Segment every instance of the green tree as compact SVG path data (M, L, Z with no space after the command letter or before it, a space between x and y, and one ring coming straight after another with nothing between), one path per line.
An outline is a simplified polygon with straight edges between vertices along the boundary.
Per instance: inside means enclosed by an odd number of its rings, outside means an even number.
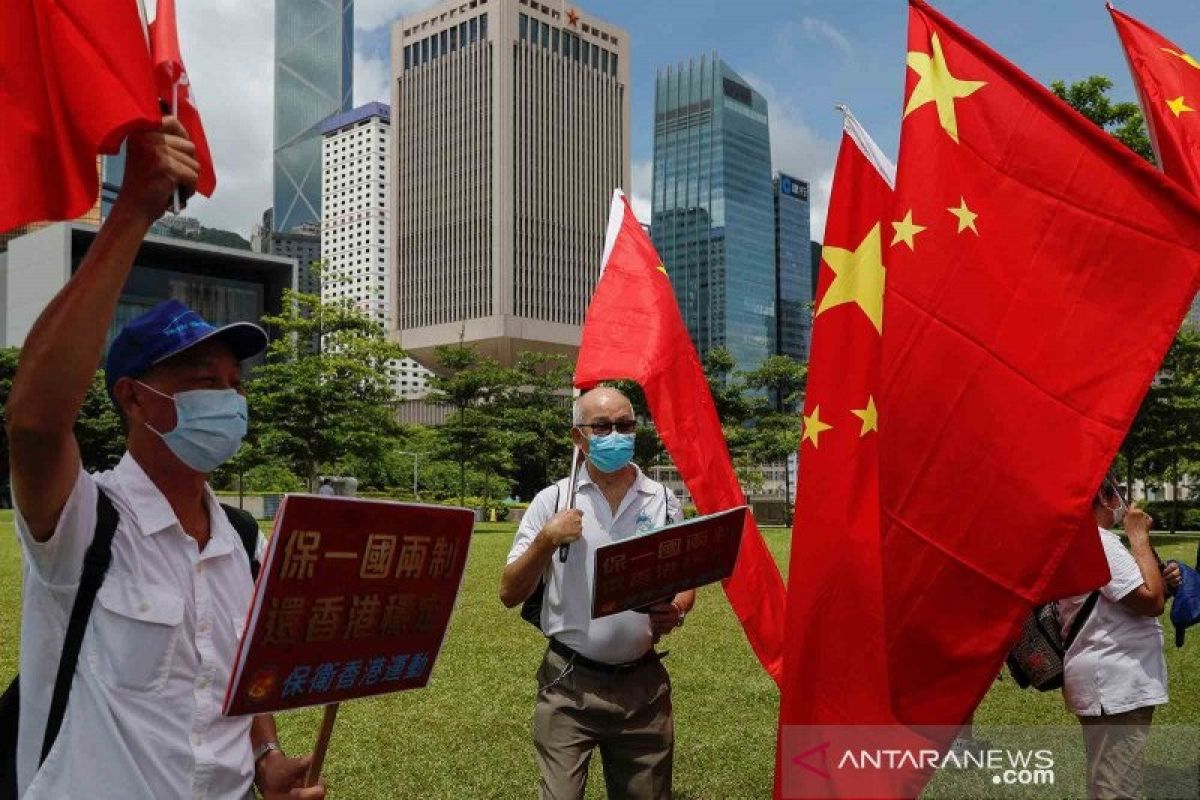
M108 470L115 466L122 456L126 447L126 434L124 424L107 392L103 369L96 373L86 395L74 428L75 436L79 446L83 469L93 472Z
M506 433L513 463L514 494L524 500L531 500L536 493L569 470L572 445L570 438L571 419L570 391L573 367L564 356L527 352L520 353L508 377L506 386L494 403L503 429Z
M1125 101L1115 103L1107 96L1114 83L1104 75L1093 75L1069 85L1060 80L1051 84L1051 91L1087 118L1111 134L1149 162L1154 163L1153 151L1141 110L1137 103Z
M323 302L317 295L286 291L282 314L262 318L278 334L268 350L266 363L258 367L246 387L252 417L247 460L234 466L249 469L262 463L284 465L314 488L319 475L352 454L366 461L378 459L389 450L398 431L395 409L396 401L388 363L404 357L402 349L386 340L381 326L345 303Z

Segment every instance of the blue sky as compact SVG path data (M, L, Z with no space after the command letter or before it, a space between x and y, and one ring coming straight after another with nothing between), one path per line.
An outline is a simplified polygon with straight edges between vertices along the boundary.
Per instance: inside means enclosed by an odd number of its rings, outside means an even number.
M631 89L632 187L628 187L643 212L646 207L652 152L653 83L656 69L714 50L767 97L770 107L774 166L811 181L814 192L814 235L819 235L840 128L834 104L847 103L888 154L894 156L898 139L904 68L907 3L900 0L591 0L578 6L627 29L632 37ZM1135 99L1128 71L1102 0L943 0L935 6L1040 81L1076 80L1098 72L1113 78L1115 99ZM356 0L356 103L386 98L389 20L433 4L430 0ZM1195 0L1126 0L1117 6L1156 28L1190 52L1200 51L1200 4ZM198 217L242 220L228 226L241 230L269 201L269 169L266 192L256 185L235 197L218 196L197 209ZM261 134L247 130L245 113L239 112L227 146L231 162L240 154L269 152L269 123ZM206 67L198 43L185 52L206 115L205 101L229 86L246 86L245 76L231 81L215 74L206 81L196 67ZM210 0L232 14L270 15L270 0ZM211 17L195 20L202 40L216 33ZM235 24L228 15L221 36L228 37ZM237 97L220 104L232 110L242 106ZM218 151L218 171L230 174ZM253 30L249 19L237 29Z

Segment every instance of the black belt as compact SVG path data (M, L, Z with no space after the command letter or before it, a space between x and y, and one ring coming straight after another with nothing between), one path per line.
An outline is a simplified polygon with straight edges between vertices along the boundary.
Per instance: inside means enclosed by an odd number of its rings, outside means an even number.
M576 665L595 671L608 674L623 674L631 672L652 663L656 663L668 655L669 650L659 653L652 649L647 651L644 655L633 661L612 664L594 660L582 655L572 648L556 639L549 638L549 649Z

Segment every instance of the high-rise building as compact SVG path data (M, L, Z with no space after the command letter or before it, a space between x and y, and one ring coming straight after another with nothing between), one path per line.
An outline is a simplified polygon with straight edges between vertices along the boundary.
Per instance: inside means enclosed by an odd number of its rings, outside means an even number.
M652 199L652 237L671 279L688 331L701 354L719 346L729 349L740 369L753 369L776 351L777 326L774 231L775 227L767 104L764 98L715 54L662 70L656 78Z
M390 135L390 107L381 103L370 103L329 119L323 125L321 260L322 264L321 297L328 302L347 302L386 330L390 328L395 299L392 279L387 267L391 187L387 166L387 152ZM390 364L397 395L402 398L422 397L427 393L430 373L410 358Z
M306 224L319 224L321 217L321 125L329 116L351 109L353 90L353 0L275 0L275 54L273 190L274 231L289 233Z
M422 363L433 363L435 346L465 341L506 363L522 350L576 353L584 313L597 279L612 191L629 184L629 36L626 31L569 5L528 0L450 0L396 22L392 30L392 100L397 337L402 345Z
M259 253L276 255L294 259L296 263L296 274L295 289L306 294L319 294L322 289L319 274L313 265L321 260L320 221L315 221L301 225L289 232L281 232L272 229L272 209L263 212L262 224L254 226L251 239L251 251Z
M806 182L782 173L773 180L775 224L776 328L777 353L799 360L807 360L811 343L812 315L811 305L813 297L811 281L812 259L810 232L809 186Z

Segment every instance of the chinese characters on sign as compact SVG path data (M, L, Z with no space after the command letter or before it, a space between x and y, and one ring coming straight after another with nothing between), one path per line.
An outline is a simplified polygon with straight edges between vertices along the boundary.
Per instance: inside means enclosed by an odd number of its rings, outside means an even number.
M335 702L426 685L443 640L462 579L473 526L473 513L461 509L303 495L287 497L280 508L226 701L225 714L260 713Z
M595 618L645 606L672 596L681 591L725 579L731 574L736 561L748 508L741 507L668 526L651 533L602 546L596 549L592 614Z

